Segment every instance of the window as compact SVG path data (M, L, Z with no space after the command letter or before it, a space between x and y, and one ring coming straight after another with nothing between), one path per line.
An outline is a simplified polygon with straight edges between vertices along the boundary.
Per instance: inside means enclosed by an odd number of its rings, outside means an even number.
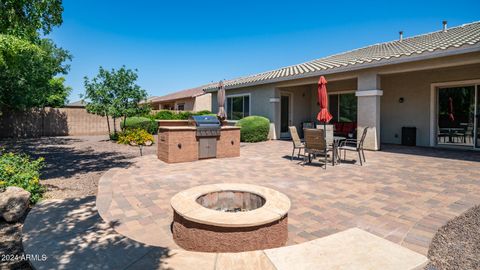
M241 119L250 115L250 97L249 95L245 95L243 96L235 96L227 97L227 104L226 108L227 114L227 119L232 120L237 120Z
M354 93L346 93L342 94L329 94L329 110L333 117L333 122L357 122L357 98Z
M177 104L177 110L182 111L184 111L185 107L185 104L184 103L181 103Z

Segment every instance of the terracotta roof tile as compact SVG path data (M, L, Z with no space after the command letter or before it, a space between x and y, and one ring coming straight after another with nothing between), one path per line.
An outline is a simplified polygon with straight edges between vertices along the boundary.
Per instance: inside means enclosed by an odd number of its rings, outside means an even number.
M446 29L448 31L439 31L416 36L399 40L381 43L333 55L303 63L253 75L225 81L225 87L231 89L247 85L267 83L291 77L308 76L309 72L313 77L324 71L338 69L342 68L357 67L375 62L389 64L389 62L399 58L421 55L443 50L453 50L466 47L474 47L480 49L480 21ZM212 90L216 88L217 84L213 83L204 87L205 90Z

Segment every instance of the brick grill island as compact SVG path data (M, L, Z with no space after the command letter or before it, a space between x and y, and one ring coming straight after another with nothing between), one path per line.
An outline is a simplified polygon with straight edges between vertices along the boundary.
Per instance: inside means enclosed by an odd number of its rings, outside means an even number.
M171 200L171 205L174 211L174 218L172 228L173 238L178 245L186 250L208 252L240 252L279 247L285 245L288 239L288 212L290 208L290 199L285 195L275 190L260 186L245 184L217 184L199 186L177 193Z
M218 132L210 134L204 135L199 131L199 127L193 125L191 121L170 121L158 121L159 125L158 136L158 148L157 155L160 160L169 163L188 162L198 160L202 158L219 158L236 157L240 156L240 128L232 126L218 126Z

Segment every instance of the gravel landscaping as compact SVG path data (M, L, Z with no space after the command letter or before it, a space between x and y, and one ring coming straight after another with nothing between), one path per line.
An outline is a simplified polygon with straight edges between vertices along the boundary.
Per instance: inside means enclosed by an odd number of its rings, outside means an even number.
M480 205L472 208L463 214L455 218L439 229L432 241L428 254L430 260L430 264L427 269L432 270L460 269L465 270L476 270L480 269Z
M131 163L131 159L140 155L139 148L110 142L106 136L80 136L75 137L52 137L11 140L4 139L0 140L0 147L7 151L24 152L35 158L44 156L46 166L43 170L41 183L48 188L43 199L55 199L78 198L96 194L97 190L98 180L103 173L111 168L118 167L128 167ZM24 255L21 243L21 229L24 221L10 223L0 220L0 255ZM15 260L11 261L0 261L0 269L30 269L28 262L24 260ZM149 147L144 147L143 154L156 154L156 145Z

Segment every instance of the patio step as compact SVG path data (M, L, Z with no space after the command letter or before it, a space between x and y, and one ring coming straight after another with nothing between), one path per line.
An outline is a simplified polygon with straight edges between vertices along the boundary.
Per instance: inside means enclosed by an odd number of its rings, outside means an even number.
M425 256L389 241L357 228L352 228L347 230L314 240L300 244L280 248L265 250L265 253L276 269L280 270L289 269L354 269L358 270L367 269L397 270L410 270L423 269L429 261Z

